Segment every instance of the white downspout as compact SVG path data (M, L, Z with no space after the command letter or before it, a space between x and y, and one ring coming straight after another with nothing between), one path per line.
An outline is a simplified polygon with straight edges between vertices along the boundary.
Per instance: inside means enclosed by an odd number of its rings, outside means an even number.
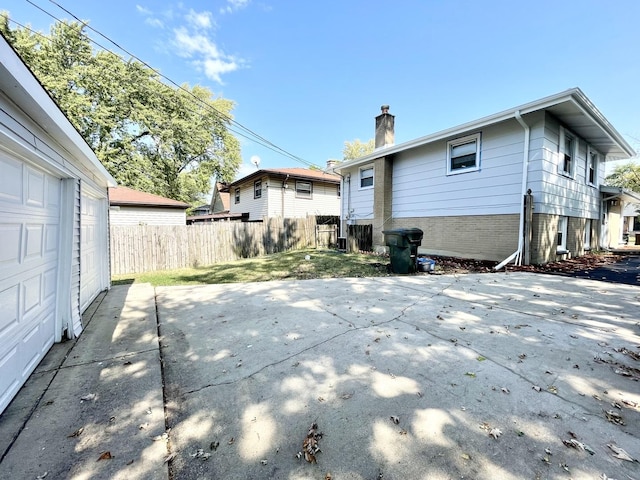
M525 197L527 190L528 171L530 142L530 128L523 120L519 110L514 112L514 116L523 128L525 133L524 140L523 169L522 175L521 198L520 212L519 231L517 250L494 268L496 270L500 269L510 262L515 259L516 265L522 265L522 258L524 238L524 228L525 216L524 207Z

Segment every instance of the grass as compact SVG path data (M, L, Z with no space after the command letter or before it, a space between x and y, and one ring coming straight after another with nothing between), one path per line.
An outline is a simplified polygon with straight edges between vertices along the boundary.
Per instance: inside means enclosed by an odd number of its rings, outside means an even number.
M112 285L139 283L150 283L155 286L166 286L256 282L279 280L356 277L370 277L387 275L388 258L370 254L343 253L332 250L307 249L280 253L265 256L217 264L205 267L122 275L115 275L112 279ZM304 259L308 255L310 260Z

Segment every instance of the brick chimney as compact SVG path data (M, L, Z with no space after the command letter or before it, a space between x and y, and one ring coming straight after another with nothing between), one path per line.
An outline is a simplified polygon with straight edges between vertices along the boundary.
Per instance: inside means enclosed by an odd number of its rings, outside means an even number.
M338 164L338 161L334 159L328 159L326 163L326 171L333 172L333 168Z
M394 145L394 115L389 114L389 105L381 105L381 114L376 117L375 132L375 150Z

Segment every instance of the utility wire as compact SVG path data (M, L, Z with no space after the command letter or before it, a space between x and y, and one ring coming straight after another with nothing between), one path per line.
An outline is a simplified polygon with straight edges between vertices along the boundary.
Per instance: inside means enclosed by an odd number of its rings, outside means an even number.
M223 112L217 109L212 105L199 98L191 92L154 68L134 54L130 52L109 37L97 30L55 1L48 0L53 4L71 16L83 26L95 33L146 67L178 89L184 92L192 98L196 102L211 110L217 115L226 121L230 125L228 128L231 132L262 146L281 155L285 156L306 166L313 166L315 165L311 162L291 153L250 129ZM59 23L63 21L31 0L24 0ZM124 61L121 56L88 36L90 42L107 52L116 55ZM14 20L9 18L10 21L31 32L45 38L45 36ZM231 129L231 124L235 127ZM157 78L153 78L159 82Z

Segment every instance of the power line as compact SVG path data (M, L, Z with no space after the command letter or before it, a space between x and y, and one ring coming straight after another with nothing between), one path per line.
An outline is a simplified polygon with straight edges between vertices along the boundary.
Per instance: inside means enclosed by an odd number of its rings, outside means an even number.
M148 68L157 75L188 95L194 100L206 108L211 110L229 124L228 129L233 133L279 154L285 156L306 166L314 166L313 163L289 152L283 148L275 144L216 108L212 105L204 101L185 88L170 78L151 66L146 62L120 45L109 37L94 28L54 0L48 0L54 5L71 16L84 27L90 30L106 40L118 49ZM61 24L62 20L40 6L36 4L31 0L24 0L28 3ZM122 57L112 50L99 43L87 35L89 41L103 50L117 56L123 60ZM48 38L43 35L27 27L12 19L8 19L23 28L44 38ZM151 77L155 80L162 83L157 77Z

